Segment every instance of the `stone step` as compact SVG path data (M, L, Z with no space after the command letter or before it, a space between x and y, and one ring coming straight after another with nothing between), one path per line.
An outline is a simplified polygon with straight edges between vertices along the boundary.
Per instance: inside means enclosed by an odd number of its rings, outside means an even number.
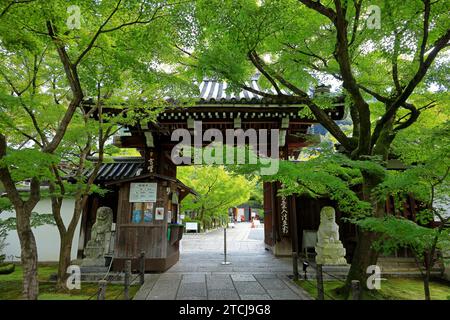
M420 272L418 271L414 271L416 272L390 272L382 273L382 277L390 277L397 278L395 277L404 278L421 278L422 276ZM440 271L431 271L430 275L433 277L439 278L442 276L442 272Z
M393 269L408 269L417 270L417 265L414 259L412 258L379 258L377 263L381 268L386 270ZM438 271L443 269L443 267L442 263L438 261L433 267L433 271L434 270Z
M93 273L101 273L106 274L108 270L108 267L100 266L82 266L81 265L80 270L82 274Z
M405 268L404 267L400 268L396 267L397 268L387 268L381 267L381 271L386 273L391 272L420 272L418 268L417 267ZM435 272L442 272L442 269L440 268L434 268L430 271Z
M381 275L382 278L388 277L398 278L396 277L403 278L422 278L421 272L416 270L414 271L406 271L400 272L396 271L388 272L382 272ZM347 276L347 273L327 272L323 272L323 280L345 280ZM440 278L442 275L442 271L431 271L431 277ZM315 270L307 273L307 279L316 279L316 274ZM300 272L299 277L303 279L304 273Z

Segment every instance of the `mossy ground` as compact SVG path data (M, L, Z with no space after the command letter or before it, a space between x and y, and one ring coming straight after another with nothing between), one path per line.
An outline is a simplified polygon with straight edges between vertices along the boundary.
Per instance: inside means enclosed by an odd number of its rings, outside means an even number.
M362 298L366 300L424 300L424 293L423 282L421 279L409 278L388 278L387 280L382 281L380 290L371 291L368 293L364 293ZM436 280L431 282L430 283L431 300L450 300L450 283ZM336 293L336 289L342 286L343 283L339 281L324 281L325 300L342 300L343 296ZM317 297L317 292L316 283L313 279L309 281L299 280L295 282L308 292L312 297Z
M80 290L73 289L75 290L60 291L56 290L55 282L49 281L50 276L57 272L57 264L48 264L44 265L40 265L38 269L39 289L39 300L86 300L93 296L95 296L91 299L96 299L96 293L98 289L98 285L95 283L86 283L82 282ZM22 298L22 267L18 265L13 273L6 275L0 275L0 300L17 300ZM123 299L123 293L124 286L121 284L108 284L105 299L108 300L119 300ZM130 296L133 297L139 289L139 285L134 285L130 287Z

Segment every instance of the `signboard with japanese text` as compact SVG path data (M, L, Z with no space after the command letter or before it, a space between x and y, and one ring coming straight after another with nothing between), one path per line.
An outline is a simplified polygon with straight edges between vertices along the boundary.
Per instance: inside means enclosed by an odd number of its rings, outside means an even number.
M281 196L280 207L280 212L281 228L281 232L283 236L289 236L289 224L288 217L289 215L288 210L287 199L285 195Z
M289 197L285 196L286 195L282 195L278 197L279 201L278 200L279 206L279 231L281 236L285 237L289 237L290 235L290 219L289 214L290 216L288 201L289 203ZM278 188L278 189L282 189L284 184L280 184Z
M157 196L157 183L130 183L130 189L129 202L133 203L136 202L156 202Z

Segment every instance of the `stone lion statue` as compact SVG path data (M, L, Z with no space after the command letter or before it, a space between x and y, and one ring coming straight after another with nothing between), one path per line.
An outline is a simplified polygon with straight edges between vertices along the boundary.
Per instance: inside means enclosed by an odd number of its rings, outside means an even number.
M318 241L315 247L315 250L317 254L316 259L316 264L329 265L346 265L347 263L345 257L346 250L339 239L339 228L335 221L335 211L333 207L326 206L321 209L320 216L320 223L318 231Z
M335 209L332 207L326 206L321 209L320 215L320 225L318 231L318 243L333 243L339 241L339 227L335 221Z
M91 238L88 242L84 250L85 259L83 261L85 265L92 265L99 264L101 265L104 260L104 254L108 253L111 239L111 229L113 221L113 212L111 208L107 207L100 207L97 211L96 221L93 226L91 232Z
M100 207L97 211L96 221L92 227L91 236L91 240L92 240L98 243L102 243L106 240L105 236L111 232L111 228L113 220L113 212L111 208L107 207Z

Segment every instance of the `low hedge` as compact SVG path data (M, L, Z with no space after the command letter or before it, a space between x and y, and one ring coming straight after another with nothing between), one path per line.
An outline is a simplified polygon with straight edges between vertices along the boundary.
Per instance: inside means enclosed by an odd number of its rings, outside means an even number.
M6 264L0 265L0 275L3 274L8 274L13 273L15 269L15 265L11 263L12 264Z

